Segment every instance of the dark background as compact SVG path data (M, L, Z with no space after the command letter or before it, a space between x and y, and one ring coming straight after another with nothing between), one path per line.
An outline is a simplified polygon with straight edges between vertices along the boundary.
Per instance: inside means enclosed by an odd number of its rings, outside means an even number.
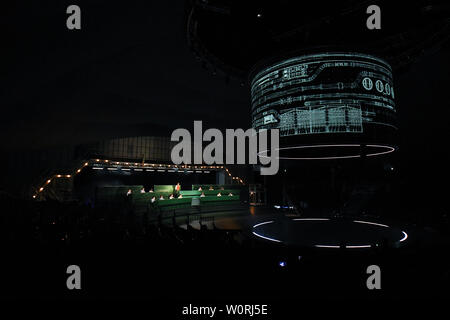
M117 4L109 1L77 1L81 9L82 30L71 31L66 28L66 8L73 2L65 1L52 1L42 3L18 1L3 9L2 29L6 36L2 40L2 80L1 84L3 113L1 127L3 136L2 147L23 148L35 148L68 144L77 144L109 138L151 134L170 135L171 129L179 127L191 127L193 120L202 120L211 127L248 127L249 121L248 91L237 82L226 84L223 78L214 77L201 68L188 48L185 31L184 1L169 2L165 1L131 2Z
M158 1L115 3L108 1L78 1L81 11L82 29L73 31L66 28L66 8L72 1L16 1L2 4L1 97L2 114L0 128L2 136L0 141L2 152L64 147L111 138L145 135L169 136L172 130L179 127L191 128L194 120L203 120L204 127L231 128L248 128L250 124L249 87L240 81L227 79L203 69L188 47L186 37L186 3L182 1ZM418 193L419 198L428 201L441 201L446 197L449 174L448 129L449 114L448 81L450 73L449 60L450 46L448 42L443 46L429 51L416 62L394 74L397 107L399 116L400 140L396 168L407 186ZM407 17L399 17L399 23L406 23Z
M81 8L82 29L74 31L66 29L66 9L73 1L10 1L1 3L0 114L0 146L2 155L12 152L71 146L113 138L144 135L158 135L169 136L172 130L180 127L191 128L194 120L203 120L204 127L229 128L248 128L250 124L250 93L247 85L235 80L229 81L202 68L188 47L186 37L184 1L131 1L115 3L111 1L75 1ZM399 150L391 160L395 167L396 191L400 206L420 208L423 216L439 216L448 212L449 172L449 110L450 44L427 52L421 59L399 73L394 73L394 80L400 132ZM109 253L123 263L128 259L131 265L140 263L140 253L116 257L115 248L109 248ZM7 267L22 274L29 273L28 264L16 264L12 258ZM21 261L39 263L38 270L47 270L37 253ZM102 260L93 249L86 257L82 251L75 254L90 261ZM45 272L48 277L58 274L58 281L67 275L55 267ZM129 265L129 277L138 283L142 281ZM153 274L147 277L142 292L153 283ZM125 244L122 254L130 249L139 250L132 244ZM203 257L201 252L196 256L181 256L185 260ZM171 254L167 259L174 259L173 270L179 262ZM31 294L39 295L41 289L37 286ZM427 275L421 275L420 282L427 283ZM108 283L110 272L99 284ZM121 294L130 298L132 293L125 290ZM28 278L24 278L20 284L26 287ZM171 294L171 287L165 287L167 296ZM47 257L53 257L54 251L52 247ZM142 265L138 270L145 274L146 270ZM103 274L100 267L93 274ZM62 284L58 282L58 289L65 290ZM225 277L219 284L227 285ZM281 275L287 284L291 280ZM45 278L35 283L45 284ZM11 257L18 257L19 253L14 252ZM407 217L406 209L400 216ZM195 275L196 268L192 267L191 273ZM272 268L260 271L270 273ZM199 283L204 284L204 279L198 278ZM242 274L240 281L247 281ZM128 282L126 276L121 282Z

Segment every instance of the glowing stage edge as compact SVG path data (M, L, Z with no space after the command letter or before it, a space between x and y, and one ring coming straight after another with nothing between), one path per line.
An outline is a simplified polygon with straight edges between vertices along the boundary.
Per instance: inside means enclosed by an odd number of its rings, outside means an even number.
M312 246L316 248L335 249L339 249L343 247L346 249L366 249L374 247L370 244L354 245L347 245L343 246L330 244L315 244ZM280 243L284 241L275 238L262 235L254 230L260 226L274 223L274 220L262 222L257 224L252 227L253 231L252 232L255 236L265 240ZM390 226L383 224L366 221L356 220L352 220L353 223L363 224L367 224L385 228L390 228ZM292 219L292 221L328 221L331 219L325 218L299 218L295 219ZM401 231L403 235L402 239L397 240L397 244L403 242L408 239L408 235L405 231Z

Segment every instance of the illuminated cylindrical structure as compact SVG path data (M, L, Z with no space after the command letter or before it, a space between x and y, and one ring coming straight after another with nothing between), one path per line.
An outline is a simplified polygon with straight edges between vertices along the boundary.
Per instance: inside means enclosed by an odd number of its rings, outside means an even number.
M280 129L280 158L292 159L341 158L378 155L388 153L395 150L396 118L392 72L390 65L383 60L367 54L355 53L332 52L298 56L267 64L256 69L251 76L252 125L256 129Z

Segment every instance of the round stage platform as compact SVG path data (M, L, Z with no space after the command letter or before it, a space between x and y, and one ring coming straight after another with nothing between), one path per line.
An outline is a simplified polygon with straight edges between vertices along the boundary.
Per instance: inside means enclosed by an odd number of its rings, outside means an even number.
M380 246L397 247L403 243L408 237L406 232L396 228L383 224L366 221L356 220L348 220L321 218L298 218L296 219L281 219L264 221L253 226L252 233L257 237L264 240L292 246L335 249L367 249Z

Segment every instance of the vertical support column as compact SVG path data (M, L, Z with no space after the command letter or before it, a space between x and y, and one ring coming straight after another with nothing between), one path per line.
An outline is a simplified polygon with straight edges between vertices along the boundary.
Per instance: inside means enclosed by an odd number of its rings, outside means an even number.
M226 179L225 175L225 171L223 170L216 172L216 184L219 185L224 185L226 184L225 177Z

